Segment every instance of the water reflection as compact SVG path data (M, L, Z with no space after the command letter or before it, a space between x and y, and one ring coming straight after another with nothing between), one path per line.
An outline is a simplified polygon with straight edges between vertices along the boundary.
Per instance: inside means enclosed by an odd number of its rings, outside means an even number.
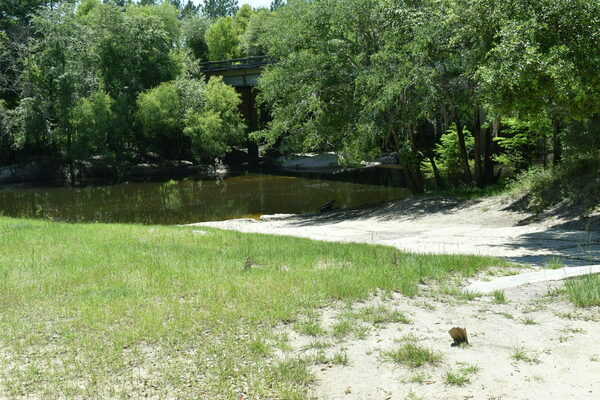
M403 188L379 186L274 175L251 174L224 179L220 181L190 180L162 182L128 183L111 186L82 188L43 188L11 187L0 190L0 211L3 215L46 218L70 221L124 222L154 224L179 224L278 213L304 213L317 212L320 206L335 198L337 207L349 208L407 197L409 192Z

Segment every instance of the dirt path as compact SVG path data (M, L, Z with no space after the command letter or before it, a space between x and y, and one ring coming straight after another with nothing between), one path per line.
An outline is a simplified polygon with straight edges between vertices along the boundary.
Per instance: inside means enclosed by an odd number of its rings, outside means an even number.
M362 339L351 337L332 341L333 345L325 350L311 350L315 343L328 342L324 338L304 336L293 332L290 336L297 355L309 356L315 352L323 352L326 358L334 360L335 354L346 354L346 366L332 361L312 367L317 379L313 394L317 399L340 400L468 399L505 400L525 399L588 400L600 398L600 308L578 310L564 299L555 295L563 282L544 282L506 290L507 304L494 304L491 296L485 296L469 301L436 296L420 296L413 299L395 295L391 297L377 296L363 304L354 305L354 309L384 306L391 312L397 311L407 316L410 323L367 324L357 321L369 329L368 334ZM411 343L434 352L441 357L438 363L412 367L386 359L385 352L397 350L407 343ZM454 326L467 327L471 343L465 347L452 347L448 330ZM325 329L331 331L344 312L342 308L331 308L321 312L321 322ZM447 373L458 375L458 380L451 381Z
M342 211L318 215L285 215L263 216L259 220L245 219L202 223L197 225L247 232L277 234L310 238L319 240L364 242L389 245L406 251L424 253L455 253L485 255L504 257L519 262L539 265L558 258L566 265L600 264L600 232L586 229L584 224L577 224L579 229L565 229L575 224L570 221L556 217L540 222L525 223L533 217L529 214L511 210L511 199L498 197L466 202L440 197L408 199L369 209Z

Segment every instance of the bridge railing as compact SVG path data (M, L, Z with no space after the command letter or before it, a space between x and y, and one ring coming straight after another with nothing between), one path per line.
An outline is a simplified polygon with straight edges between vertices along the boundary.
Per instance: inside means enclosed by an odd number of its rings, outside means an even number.
M232 71L248 69L260 68L275 62L274 58L269 56L253 56L249 57L206 62L199 64L203 72L217 72Z

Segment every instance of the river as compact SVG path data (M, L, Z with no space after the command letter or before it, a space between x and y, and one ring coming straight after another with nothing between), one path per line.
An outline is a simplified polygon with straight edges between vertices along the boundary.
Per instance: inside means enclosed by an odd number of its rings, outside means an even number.
M263 214L286 213L315 213L328 201L335 200L335 207L351 208L405 198L410 195L408 190L403 188L287 176L263 174L247 174L218 180L202 180L186 179L178 181L130 183L82 188L44 187L13 185L0 188L0 214L7 216L50 219L73 222L95 222L161 224L181 224L237 218L255 218Z

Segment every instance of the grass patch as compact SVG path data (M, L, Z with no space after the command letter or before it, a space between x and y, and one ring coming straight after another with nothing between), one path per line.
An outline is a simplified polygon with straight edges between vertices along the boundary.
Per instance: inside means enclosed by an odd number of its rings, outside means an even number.
M335 365L340 365L347 366L349 362L348 361L348 356L346 352L336 352L331 358L331 363Z
M363 307L353 311L344 314L344 317L359 320L376 325L391 323L396 323L409 324L411 321L402 313L396 310L391 310L384 306L369 306L367 307Z
M273 332L286 323L313 333L320 332L315 323L302 325L301 318L335 301L354 302L365 299L378 290L413 294L420 278L443 280L449 277L469 276L503 262L493 258L451 255L443 256L403 254L392 248L362 244L327 243L303 239L206 229L211 235L194 235L192 227L152 226L109 224L73 224L0 217L0 341L3 355L0 359L0 397L71 398L171 397L180 399L211 398L235 398L243 386L250 398L307 399L308 387L312 380L307 359L278 361L273 350L286 348L286 338ZM403 321L402 315L375 311L368 316L373 321ZM345 268L318 268L324 261ZM254 267L243 270L248 259L253 261Z
M569 299L577 306L582 307L596 306L600 305L600 274L591 274L569 279L565 283L565 289Z
M470 376L477 373L480 369L477 365L473 365L465 363L459 363L460 367L456 370L451 371L447 371L445 377L445 383L449 385L458 386L463 386L470 383Z
M454 297L458 300L467 301L471 301L477 298L483 295L480 293L468 290L463 290L459 287L457 285L449 284L446 282L442 282L439 288L439 292L442 294Z
M405 398L405 400L424 400L424 397L421 396L417 394L411 389Z
M551 257L544 265L544 267L548 269L559 269L564 267L564 263L563 262L560 258L555 257Z
M521 318L521 322L526 325L537 325L540 323L533 318L528 316L527 317Z
M429 379L428 375L423 372L417 372L409 377L408 382L412 383L423 384Z
M506 300L505 292L502 290L496 290L492 292L493 298L493 303L498 304L507 304L508 302L507 298Z
M427 196L437 195L454 197L463 200L470 200L500 195L507 192L508 189L504 183L497 183L499 184L490 185L483 188L467 185L449 188L441 190L433 190L427 192ZM483 211L489 211L484 209Z
M338 338L342 338L347 336L353 332L356 326L356 324L348 320L343 320L338 322L333 325L331 333L334 337Z
M448 371L446 374L445 379L445 383L449 385L459 386L463 386L470 382L470 381L469 377L461 373L453 371Z
M399 364L414 368L428 364L435 365L441 361L442 355L432 350L413 343L406 343L394 350L388 351L383 351L381 354L384 359Z
M521 361L531 363L539 363L539 359L531 352L527 350L522 346L518 345L513 348L513 350L510 357L516 361Z
M309 336L320 336L325 334L325 331L318 322L313 320L308 320L310 321L300 322L295 324L294 329L298 333Z

